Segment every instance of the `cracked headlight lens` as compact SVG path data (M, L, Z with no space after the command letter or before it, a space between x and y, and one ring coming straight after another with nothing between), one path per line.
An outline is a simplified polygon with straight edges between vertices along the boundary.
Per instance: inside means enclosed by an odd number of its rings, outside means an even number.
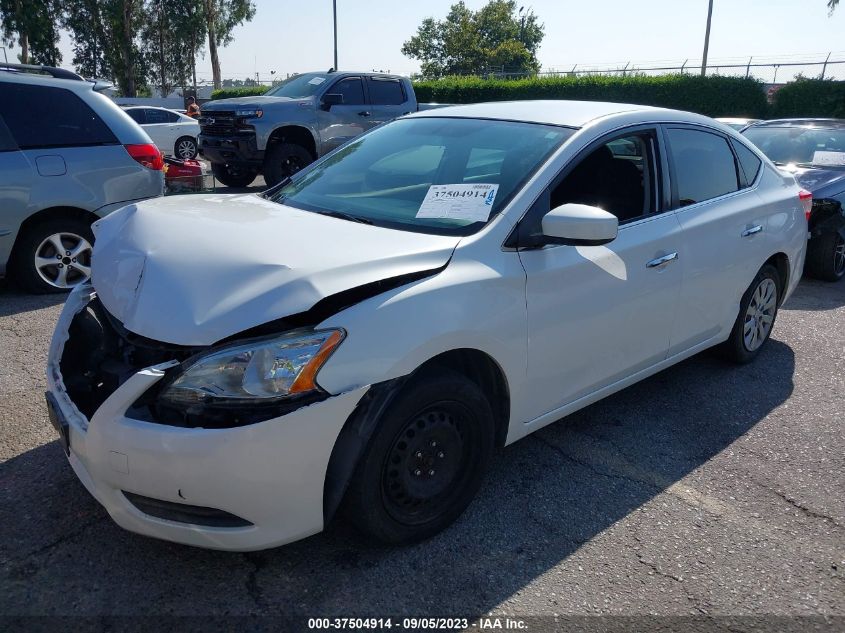
M200 357L163 391L159 398L170 404L186 406L214 401L269 401L319 390L316 380L316 374L345 337L345 331L338 329L327 330L290 332L280 337L225 347Z

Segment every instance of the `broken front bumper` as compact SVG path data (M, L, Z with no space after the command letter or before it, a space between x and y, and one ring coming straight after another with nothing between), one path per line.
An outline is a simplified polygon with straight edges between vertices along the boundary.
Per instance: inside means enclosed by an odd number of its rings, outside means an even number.
M226 429L183 428L131 419L125 412L141 395L162 378L172 362L144 368L125 380L99 407L88 420L69 397L59 365L72 318L87 305L92 295L90 285L73 290L59 319L50 348L47 371L48 388L68 428L69 462L84 485L119 525L134 532L191 545L217 549L245 551L283 545L323 530L323 489L327 466L337 435L368 387L350 391L261 423Z

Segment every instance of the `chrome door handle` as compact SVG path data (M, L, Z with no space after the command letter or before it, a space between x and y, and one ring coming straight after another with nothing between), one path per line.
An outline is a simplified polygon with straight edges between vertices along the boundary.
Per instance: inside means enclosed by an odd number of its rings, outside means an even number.
M646 263L646 268L654 268L662 266L678 259L678 252L674 252L654 259Z
M741 234L742 237L747 237L753 235L762 231L763 227L760 225L756 225L751 227L744 230Z

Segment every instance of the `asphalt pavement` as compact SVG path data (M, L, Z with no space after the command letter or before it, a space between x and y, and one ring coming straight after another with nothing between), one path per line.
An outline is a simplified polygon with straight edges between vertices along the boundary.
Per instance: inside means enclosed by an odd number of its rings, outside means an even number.
M45 354L62 298L23 295L6 283L0 291L0 615L250 615L341 616L624 615L789 616L845 616L845 282L833 285L805 279L778 317L773 338L754 363L737 368L706 352L617 394L500 451L478 499L455 525L431 540L412 547L383 547L364 542L350 526L338 521L324 533L276 550L245 554L205 551L135 535L118 528L75 478L49 425L43 399Z

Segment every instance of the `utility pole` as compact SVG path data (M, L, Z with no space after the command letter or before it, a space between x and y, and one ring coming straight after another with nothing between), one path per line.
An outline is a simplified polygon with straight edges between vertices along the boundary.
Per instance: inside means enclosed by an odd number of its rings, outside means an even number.
M338 71L338 61L337 38L337 17L336 0L333 0L333 14L334 36L334 69Z
M706 75L709 44L713 6L713 0L709 0L709 4L707 18L705 38L704 48L702 61L701 72L702 77Z

